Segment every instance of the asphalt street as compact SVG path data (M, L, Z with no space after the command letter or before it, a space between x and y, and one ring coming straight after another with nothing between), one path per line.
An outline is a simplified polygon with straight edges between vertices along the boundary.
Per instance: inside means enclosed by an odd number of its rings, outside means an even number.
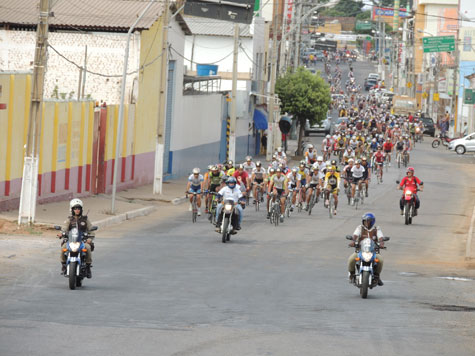
M411 164L425 184L420 212L411 226L405 226L398 207L399 193L394 182L404 176L404 170L392 167L384 175L384 184L371 183L370 196L358 211L342 201L335 218L329 219L327 210L317 205L311 215L296 213L277 227L269 224L264 211L256 212L252 205L246 209L242 229L228 244L222 244L219 236L203 216L193 225L186 205L177 206L174 218L163 218L157 213L98 232L94 257L93 279L85 281L84 287L71 292L60 272L58 240L51 239L42 243L31 241L30 254L20 260L14 275L8 270L4 271L0 284L0 355L176 355L376 355L475 355L475 266L466 264L464 257L465 239L475 194L475 167L467 156L458 156L444 149L432 150L428 136L424 143L416 147ZM370 290L368 300L360 299L359 290L347 282L347 258L352 252L343 236L352 233L366 211L373 211L384 234L391 237L384 252L385 262L382 276L386 285ZM322 137L311 137L318 149Z

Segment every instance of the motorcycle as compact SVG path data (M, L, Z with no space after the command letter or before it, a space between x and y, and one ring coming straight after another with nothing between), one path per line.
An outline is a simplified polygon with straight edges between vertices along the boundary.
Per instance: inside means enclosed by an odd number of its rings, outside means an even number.
M221 221L220 230L222 237L222 243L226 243L226 242L230 241L230 235L238 233L234 228L238 223L237 219L239 218L237 213L235 213L235 202L232 200L226 200L223 205L221 212L222 216Z
M368 289L372 289L378 285L378 279L374 278L374 272L379 261L375 254L380 253L380 249L384 249L387 247L381 247L379 243L368 237L362 240L361 242L355 241L355 251L357 255L356 259L355 278L353 284L360 289L360 296L364 299L366 299L368 295ZM346 239L353 240L353 236L347 234ZM389 241L390 237L385 236L382 241Z
M415 206L416 200L415 195L419 189L416 189L416 192L414 192L410 189L408 188L404 188L403 195L403 199L404 203L403 208L403 215L405 220L405 224L407 225L412 224L412 220L415 215ZM398 185L401 181L395 181Z
M59 238L63 238L65 243L63 249L63 253L67 256L66 269L66 273L63 275L69 279L69 287L72 291L77 287L82 287L82 279L86 278L86 250L84 242L88 239L89 235L87 232L83 233L77 228L73 228L68 233L64 232L62 234ZM94 225L90 231L95 231L99 228ZM55 226L55 230L61 230L61 226Z
M449 145L450 142L456 138L450 138L446 136L438 135L432 142L432 146L433 148L437 148L439 147L441 143L448 149Z

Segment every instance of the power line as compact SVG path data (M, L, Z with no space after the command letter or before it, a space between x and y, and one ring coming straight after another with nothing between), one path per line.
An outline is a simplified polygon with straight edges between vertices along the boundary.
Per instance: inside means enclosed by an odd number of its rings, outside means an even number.
M221 62L233 54L233 51L232 51L224 57L219 60L213 62L199 63L190 59L185 57L176 50L170 44L170 49L174 52L179 56L184 59L190 62L192 62L198 64L215 64Z

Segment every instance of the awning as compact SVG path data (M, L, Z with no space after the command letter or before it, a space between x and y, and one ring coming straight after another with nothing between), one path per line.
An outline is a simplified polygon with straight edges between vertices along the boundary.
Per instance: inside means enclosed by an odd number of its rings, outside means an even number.
M255 128L259 130L266 130L268 127L268 122L267 124L268 119L268 115L267 111L261 108L256 108L254 111L253 119Z

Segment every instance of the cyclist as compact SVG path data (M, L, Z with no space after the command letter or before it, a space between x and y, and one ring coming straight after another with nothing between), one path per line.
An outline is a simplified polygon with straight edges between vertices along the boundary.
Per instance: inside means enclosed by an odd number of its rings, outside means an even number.
M225 167L225 172L228 177L232 176L234 173L235 172L234 163L232 160L230 160L226 162Z
M337 212L338 200L338 196L340 184L340 174L336 170L336 166L329 166L326 173L324 182L325 196L325 207L328 207L329 201L329 196L330 192L333 195L335 208L334 211L335 216Z
M325 160L329 158L330 158L331 151L332 149L333 143L332 139L330 135L326 135L326 138L323 140L322 145L322 149L324 161Z
M369 185L370 178L371 174L371 168L370 164L365 156L364 155L361 159L361 164L363 168L364 166L365 171L363 172L363 176L362 181L365 185L366 188L365 193L365 197L368 197Z
M295 204L298 190L300 189L300 175L298 174L298 170L297 168L293 168L287 175L288 185L288 189L292 196L291 197L292 201L291 210L292 212L295 207Z
M299 201L305 202L306 200L306 191L307 179L309 176L310 172L308 168L306 168L306 166L305 161L301 161L298 168L298 172L300 183L300 190L301 200ZM319 163L318 159L321 159L321 156L318 156L316 165Z
M359 189L361 192L362 187L362 183L363 175L365 169L362 167L360 159L357 159L355 164L352 168L351 170L352 174L352 192L351 205L354 205L354 200L356 188L357 184Z
M256 163L256 168L254 168L252 173L251 180L253 188L253 189L254 205L258 196L257 191L258 186L263 192L264 186L264 181L266 178L266 171L262 166L261 162L259 161L257 162ZM263 196L262 194L261 198L262 202Z
M272 200L276 199L280 199L280 207L281 213L280 218L281 222L283 222L285 207L285 198L288 193L288 189L287 176L283 175L281 169L277 168L275 175L271 176L268 190L268 194L273 196ZM267 203L268 217L269 219L270 217L269 204L271 199L268 199Z
M354 160L355 159L351 158L348 160L348 164L344 167L342 174L344 178L344 188L346 189L352 182L352 174L351 169L353 168L354 164Z
M244 196L250 189L250 178L246 171L244 170L244 166L241 164L237 166L237 170L234 172L233 177L237 179L237 184L240 185L242 191Z
M305 153L305 160L307 164L312 164L316 162L317 155L317 151L316 150L312 144L309 144Z
M383 147L379 146L377 152L374 153L372 157L372 161L374 162L374 167L380 174L381 178L381 182L383 182L383 167L385 158L385 154L383 153L382 148Z
M409 140L409 135L406 134L403 140L404 145L404 149L403 154L406 154L407 156L407 163L409 163L410 159L410 154L409 154L412 149L412 144L410 138Z
M306 193L306 199L305 210L308 210L309 206L310 199L312 195L314 190L316 190L316 196L320 195L320 191L321 181L318 166L313 166L311 171L309 175Z
M222 181L224 176L224 172L220 171L219 170L217 166L213 166L212 165L210 174L208 176L208 186L205 185L208 191L212 192L216 192L221 188L223 187L223 183ZM206 207L206 213L208 213L212 198L212 197L211 193L207 196Z
M388 137L383 145L384 151L388 160L388 165L390 168L391 164L391 155L393 150L393 146L395 146L391 143L391 139Z
M200 172L200 168L194 168L191 175L189 176L186 191L187 194L190 194L190 210L191 212L194 192L196 194L198 210L197 215L200 216L201 214L201 193L203 189L203 185L204 179Z
M252 163L252 158L251 156L247 156L246 158L246 162L244 163L243 164L244 169L248 175L250 178L251 176L253 171L256 167L256 165L253 161Z
M353 150L349 145L343 155L343 161L347 164L350 158L355 159L355 154Z

